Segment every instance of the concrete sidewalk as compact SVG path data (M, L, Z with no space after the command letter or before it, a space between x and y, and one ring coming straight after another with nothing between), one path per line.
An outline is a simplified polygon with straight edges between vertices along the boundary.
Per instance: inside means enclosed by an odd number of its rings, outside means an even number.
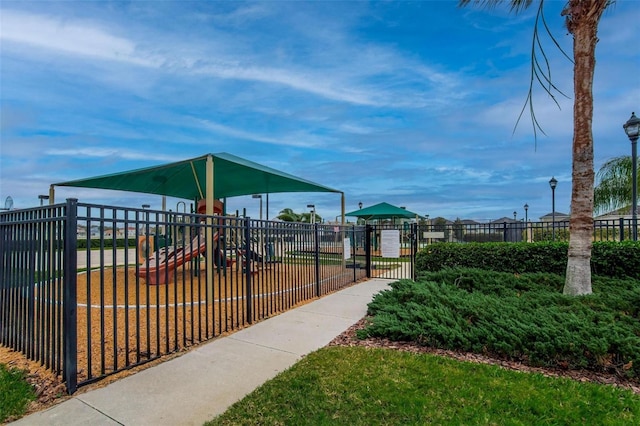
M390 280L372 279L337 292L234 333L202 345L181 356L147 369L98 389L78 393L72 398L47 410L35 413L16 421L12 425L193 425L200 425L225 411L231 405L267 381L294 364L305 355L324 346L364 316L373 295L388 287Z

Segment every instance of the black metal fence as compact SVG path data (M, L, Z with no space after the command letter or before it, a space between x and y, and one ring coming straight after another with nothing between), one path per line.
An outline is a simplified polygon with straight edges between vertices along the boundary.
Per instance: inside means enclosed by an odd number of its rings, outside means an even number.
M0 213L0 344L17 350L60 375L72 394L78 387L231 332L368 277L395 279L415 277L414 261L417 250L435 242L564 240L568 238L568 222L542 223L507 222L500 224L417 224L348 226L279 222L86 204L71 199L62 204ZM594 240L623 240L631 237L630 220L595 221Z
M272 222L242 218L168 212L85 204L69 199L65 204L0 213L0 344L22 352L62 376L71 394L80 386L230 332L289 309L306 301L340 289L366 277L365 254L359 253L355 243L364 240L365 227Z
M509 222L475 223L422 223L418 225L417 235L419 248L434 242L514 242L569 241L569 221L543 222L527 222L514 220ZM618 241L629 240L633 239L632 228L632 220L628 218L618 218L620 219L594 220L593 241Z
M60 273L65 266L73 267L74 260L65 256L65 247L73 246L75 241L75 232L68 232L68 204L43 207L28 210L14 211L0 214L0 343L23 353L29 358L40 362L49 369L59 373L63 373L63 367L73 362L73 358L64 359L63 354L68 350L65 331L70 324L66 321L71 315L74 308L69 298L70 276Z

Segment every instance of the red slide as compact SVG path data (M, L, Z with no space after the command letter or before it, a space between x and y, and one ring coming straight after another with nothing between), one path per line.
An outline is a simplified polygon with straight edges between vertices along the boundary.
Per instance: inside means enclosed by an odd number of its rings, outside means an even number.
M153 254L141 264L136 275L141 278L145 279L149 285L165 284L172 279L173 275L172 271L180 266L203 253L206 249L206 238L201 235L196 235L186 246L177 248L173 246L161 248ZM213 243L219 239L217 231L213 236Z

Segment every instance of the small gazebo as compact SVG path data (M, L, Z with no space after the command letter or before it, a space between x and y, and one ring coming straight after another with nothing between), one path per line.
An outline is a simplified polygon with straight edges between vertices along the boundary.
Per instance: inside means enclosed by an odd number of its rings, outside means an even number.
M415 213L400 207L395 206L385 202L383 202L378 204L346 213L345 216L357 217L365 220L366 221L374 220L393 219L400 218L405 219L420 218L421 216Z

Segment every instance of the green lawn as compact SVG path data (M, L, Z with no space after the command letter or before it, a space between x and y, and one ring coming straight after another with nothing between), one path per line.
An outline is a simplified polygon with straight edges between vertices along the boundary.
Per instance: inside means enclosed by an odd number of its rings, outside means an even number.
M627 390L606 386L507 370L495 366L463 362L427 354L415 354L388 349L374 349L359 347L327 347L311 354L234 405L227 412L205 425L331 425L335 424L358 425L423 425L427 424L448 425L560 425L564 424L623 425L640 424L640 397Z
M8 369L4 364L0 364L0 424L12 416L18 417L23 415L30 401L35 400L35 394L32 387L26 382L23 371L12 369Z

